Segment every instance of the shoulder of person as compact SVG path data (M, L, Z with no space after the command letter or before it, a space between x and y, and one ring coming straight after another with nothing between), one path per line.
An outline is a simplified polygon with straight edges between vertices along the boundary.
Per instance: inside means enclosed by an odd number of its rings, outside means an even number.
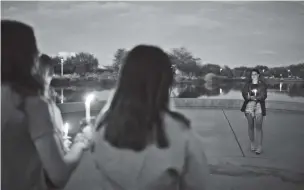
M2 83L1 86L1 93L3 91L7 91L11 90L10 84L9 86L7 83Z
M14 90L13 89L10 84L4 83L6 84L1 84L1 102L2 106L17 107L21 104L22 100L22 97Z
M260 79L259 83L262 88L267 88L267 85L265 81L261 80Z
M1 129L5 129L3 128L5 127L7 122L11 119L15 119L16 113L16 111L21 102L21 98L20 97L17 93L13 91L10 85L5 84L1 84Z
M247 81L246 81L244 85L243 84L243 89L248 89L251 83Z
M15 92L14 91L10 85L6 83L2 83L1 86L1 95L4 96L8 96L14 94L18 94Z
M1 84L1 95L2 103L5 102L6 99L11 97L11 95L13 92L10 86L6 84Z
M37 108L42 109L47 108L48 110L49 104L48 99L42 96L29 96L25 98L25 106L30 108Z

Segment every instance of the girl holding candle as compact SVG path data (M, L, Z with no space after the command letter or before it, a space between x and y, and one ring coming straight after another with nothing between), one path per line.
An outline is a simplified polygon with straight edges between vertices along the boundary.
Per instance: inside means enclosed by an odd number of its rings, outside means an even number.
M83 137L76 141L70 146L70 150L65 152L62 146L60 136L56 129L59 122L62 118L60 113L55 115L50 110L49 101L46 97L46 86L50 80L41 80L38 70L40 65L39 54L35 36L32 27L18 21L2 20L1 23L1 80L1 167L1 189L14 190L31 190L35 189L44 190L63 188L78 165L84 151L89 149L91 145L90 140L92 136L89 131L90 127L85 128L86 133L81 133ZM86 144L83 139L88 139ZM42 81L49 81L43 84Z
M40 78L42 82L44 87L42 95L45 97L48 102L49 108L53 121L55 125L55 130L61 140L61 146L65 153L67 153L72 142L71 143L70 138L68 135L68 125L63 123L61 112L57 106L55 102L55 98L52 87L50 89L50 85L54 71L52 63L52 59L47 55L43 54L40 57L40 64L38 70L39 78Z
M260 79L260 71L254 68L251 72L249 81L245 85L242 91L242 95L244 99L244 102L241 111L244 112L248 122L248 132L250 143L250 150L257 154L261 154L262 152L263 128L262 130L263 120L266 115L265 101L267 97L267 87L265 83Z

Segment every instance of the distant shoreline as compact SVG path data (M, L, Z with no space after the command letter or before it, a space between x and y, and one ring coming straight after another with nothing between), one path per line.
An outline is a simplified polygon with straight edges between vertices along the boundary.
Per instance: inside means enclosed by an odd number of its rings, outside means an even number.
M105 86L109 85L110 86L115 85L117 80L113 78L111 79L103 78L105 79L88 78L82 77L76 78L70 79L72 78L68 78L64 77L66 78L54 78L52 81L52 86L57 87L79 86L84 86L82 85L88 86L105 85ZM292 79L284 78L286 79L272 78L268 78L264 81L271 83L283 82L286 83L303 83L304 79ZM217 83L218 82L244 82L248 79L238 78L237 78L215 77L211 82ZM184 80L174 82L177 84L193 83L191 84L202 84L206 82L204 79L200 78L201 79Z

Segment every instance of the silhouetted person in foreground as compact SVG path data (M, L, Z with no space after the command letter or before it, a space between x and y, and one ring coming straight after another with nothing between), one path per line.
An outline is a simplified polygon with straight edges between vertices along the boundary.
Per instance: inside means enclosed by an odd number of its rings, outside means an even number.
M45 87L38 75L39 63L39 54L33 29L27 25L16 21L2 20L1 23L1 77L2 81L1 88L1 178L1 189L6 190L45 190L63 188L82 157L84 151L90 148L89 137L89 133L84 133L82 138L72 144L70 148L69 152L65 153L61 145L59 137L55 130L56 126L51 115L48 102L42 94Z
M209 174L207 163L200 137L191 129L189 120L180 113L171 111L169 107L169 90L173 81L173 74L170 60L168 56L164 51L157 47L145 45L139 45L132 49L129 53L121 69L118 85L108 109L102 111L97 118L96 126L97 130L93 155L98 170L101 183L101 189L111 190L124 189L138 189L153 190L157 189L168 190L185 190L189 189L194 190L206 190Z
M250 79L248 83L246 83L242 91L242 95L245 100L241 109L242 112L244 112L248 122L248 133L250 141L250 149L257 154L262 154L262 148L263 132L262 128L263 124L263 119L266 115L265 101L267 97L267 87L265 83L260 79L260 71L254 68L251 72Z

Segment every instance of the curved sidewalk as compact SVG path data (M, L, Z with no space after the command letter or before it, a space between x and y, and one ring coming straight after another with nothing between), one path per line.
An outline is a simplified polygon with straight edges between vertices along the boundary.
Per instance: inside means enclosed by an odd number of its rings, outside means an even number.
M201 109L175 108L187 116L192 122L193 127L202 137L206 154L208 159L212 181L212 190L228 190L232 189L237 190L265 190L269 189L288 190L304 190L304 153L303 149L304 145L304 120L303 113L279 111L281 112L275 112L268 110L264 123L264 153L258 156L249 151L249 146L247 132L247 122L243 114L239 110L223 109ZM86 154L81 163L65 190L83 190L81 189L93 190L98 189L99 180L89 153ZM64 120L69 122L73 126L78 126L78 121L85 116L84 112L64 113ZM96 111L91 115L97 115ZM74 132L78 129L74 129L70 132Z

